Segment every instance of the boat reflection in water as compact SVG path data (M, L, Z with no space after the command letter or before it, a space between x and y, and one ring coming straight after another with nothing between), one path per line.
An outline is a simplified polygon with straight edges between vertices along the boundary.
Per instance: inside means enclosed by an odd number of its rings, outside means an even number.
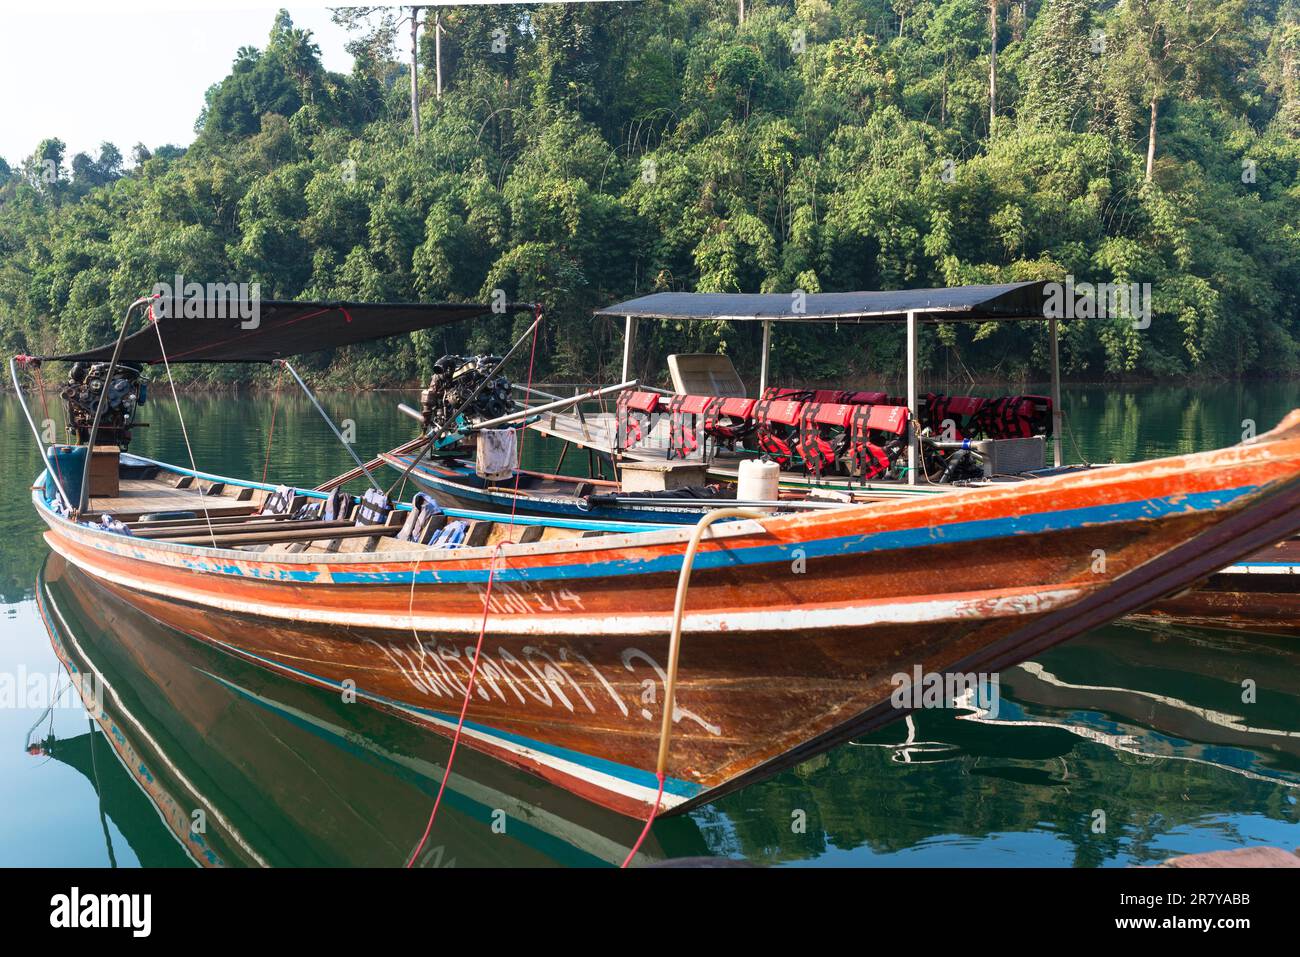
M42 753L80 768L97 787L103 811L112 817L143 864L254 865L401 866L423 834L450 742L400 719L255 667L156 622L53 554L37 582L37 600L55 650L101 732L41 742ZM437 822L416 866L598 866L620 864L643 826L469 749L460 749ZM666 857L660 830L679 838L675 856L704 853L697 831L685 818L678 827L667 821L642 844L642 864Z
M1300 790L1300 656L1282 640L1175 629L1148 632L1112 625L1002 674L997 715L977 708L925 712L697 810L657 822L642 848L641 864L681 857L723 856L772 863L820 858L847 863L961 863L973 851L985 865L1004 859L988 851L1006 849L1005 863L1152 863L1178 852L1249 843L1251 826L1296 828ZM160 624L53 555L37 585L37 598L56 652L94 714L92 731L65 738L46 736L39 751L82 771L141 864L147 865L401 865L422 834L447 755L448 741L399 718L267 671ZM641 825L474 751L462 748L421 866L607 866L621 862ZM1097 808L1106 811L1105 831L1093 830Z
M1293 847L1300 842L1300 660L1290 640L1170 627L1150 631L1115 625L1086 635L1002 674L996 716L972 701L965 708L918 712L899 725L865 737L773 782L744 816L718 802L732 820L717 843L735 848L763 846L771 859L797 860L846 852L845 863L1124 865L1158 863L1176 854L1262 843ZM782 826L793 808L807 809L808 825L802 836Z

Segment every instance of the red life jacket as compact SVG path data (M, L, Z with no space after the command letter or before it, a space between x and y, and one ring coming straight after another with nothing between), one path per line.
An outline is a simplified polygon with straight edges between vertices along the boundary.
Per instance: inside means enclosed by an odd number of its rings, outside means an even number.
M712 404L718 401L716 397L688 395L676 395L669 401L670 431L667 458L671 460L675 454L685 459L699 450L697 431L698 417L702 416Z
M755 424L752 417L757 401L752 399L729 397L719 397L709 404L703 414L703 425L706 435L713 437L718 442L733 448L737 442L753 431Z
M852 475L865 481L876 479L885 474L893 464L891 453L875 441L875 435L886 434L905 438L907 434L908 412L906 406L856 406L852 414L849 456ZM895 443L894 455L906 443Z
M762 399L757 403L754 414L757 439L760 448L782 467L790 463L796 451L797 431L801 418L802 402L783 399Z
M857 407L841 403L814 403L803 405L800 417L800 431L797 449L803 459L805 469L816 477L820 477L823 471L834 469L849 443L851 421Z
M660 397L656 393L632 391L624 391L619 394L616 406L616 424L622 449L630 448L644 440L645 436L642 425L649 424L650 416L658 409Z

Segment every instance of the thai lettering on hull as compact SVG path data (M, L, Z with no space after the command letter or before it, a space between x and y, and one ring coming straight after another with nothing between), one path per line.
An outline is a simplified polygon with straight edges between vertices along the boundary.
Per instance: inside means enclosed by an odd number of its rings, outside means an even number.
M619 658L625 671L642 676L637 694L630 696L619 692L597 665L565 643L552 650L526 645L517 654L504 647L482 653L475 680L474 697L513 707L563 708L569 712L594 714L615 711L623 717L654 721L667 676L659 662L641 648L625 648ZM474 654L473 644L461 647L431 639L384 643L371 638L366 641L380 650L415 691L427 698L455 701L465 698ZM674 710L674 722L691 721L713 737L722 735L722 726L680 705L680 696ZM577 677L589 673L591 681L578 682Z

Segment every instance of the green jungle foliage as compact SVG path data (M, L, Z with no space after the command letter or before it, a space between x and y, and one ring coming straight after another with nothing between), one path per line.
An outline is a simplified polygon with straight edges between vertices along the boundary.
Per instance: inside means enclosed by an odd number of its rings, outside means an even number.
M741 23L736 0L648 0L633 3L444 8L441 99L435 95L433 20L422 21L418 57L421 131L412 135L408 32L391 10L348 8L335 14L354 28L352 73L326 72L312 37L280 13L263 48L241 47L226 78L211 88L188 148L136 146L128 160L112 145L67 159L62 141L48 138L13 166L0 159L0 347L38 352L107 341L129 300L178 272L194 282L260 282L263 297L483 301L494 291L547 305L537 378L610 381L619 368L622 324L592 318L592 309L654 290L827 291L1042 279L1153 284L1151 328L1117 318L1065 324L1062 363L1074 377L1225 377L1292 374L1300 340L1300 6L1296 0L748 0ZM316 357L304 363L327 386L411 384L446 350L503 351L529 320L497 318ZM855 381L897 374L903 355L898 328L780 328L774 338L775 380ZM1039 324L927 329L923 360L937 377L993 379L1042 375L1047 333ZM726 350L752 371L760 332L750 324L642 324L637 372L660 378L666 352ZM264 368L198 367L182 373L213 384L270 380ZM996 38L996 94L990 111L991 45Z

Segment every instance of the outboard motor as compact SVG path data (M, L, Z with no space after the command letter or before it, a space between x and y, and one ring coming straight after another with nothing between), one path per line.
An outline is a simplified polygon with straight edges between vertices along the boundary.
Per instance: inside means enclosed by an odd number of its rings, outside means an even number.
M437 360L428 386L421 394L422 411L426 428L438 423L455 424L448 421L458 410L470 422L481 422L507 415L515 409L509 380L503 376L492 376L492 372L501 361L500 357L488 356L465 357L448 355ZM461 408L472 394L474 398L466 408Z
M146 402L147 384L143 377L143 366L135 363L119 363L113 371L112 379L108 379L109 362L88 363L78 362L73 365L67 382L60 394L64 402L69 434L74 435L79 445L88 442L101 394L107 389L104 411L96 437L96 443L115 444L124 451L128 448L139 407Z

